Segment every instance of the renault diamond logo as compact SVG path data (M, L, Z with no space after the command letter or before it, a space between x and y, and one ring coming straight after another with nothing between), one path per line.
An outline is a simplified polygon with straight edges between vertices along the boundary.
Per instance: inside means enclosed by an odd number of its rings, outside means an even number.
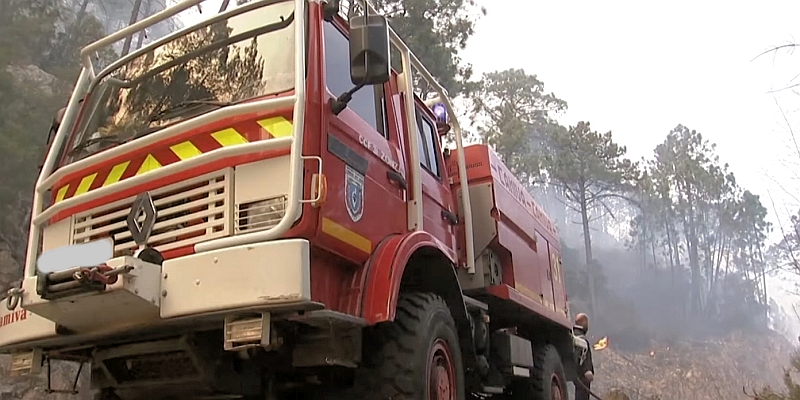
M134 201L127 219L127 226L136 244L140 246L144 246L150 237L156 221L157 213L153 200L149 193L146 192L138 195Z

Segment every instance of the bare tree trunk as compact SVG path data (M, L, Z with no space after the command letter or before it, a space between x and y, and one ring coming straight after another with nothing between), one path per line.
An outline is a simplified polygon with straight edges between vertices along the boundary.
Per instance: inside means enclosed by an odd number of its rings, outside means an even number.
M691 305L690 310L694 316L698 316L702 308L700 296L700 282L702 277L700 267L696 221L694 214L694 199L690 190L688 190L687 207L686 213L687 217L685 230L687 238L686 238L688 250L691 273L691 296Z
M142 4L142 0L135 0L131 14L130 23L129 21L129 26L135 24L137 21L139 16L140 10ZM132 42L133 36L126 37L123 46L121 56L125 56L129 53Z
M136 48L137 50L141 48L143 43L144 38L146 34L145 30L142 30L139 34L137 40ZM143 17L146 18L150 16L152 0L147 0L145 4L145 8L144 10Z
M81 4L81 6L76 17L76 25L79 26L82 21L83 17L85 16L88 5L90 2L90 0L83 0Z
M586 197L586 191L581 187L581 202L580 206L582 222L585 250L586 267L589 291L590 293L590 311L596 319L596 301L594 281L594 275L592 269L592 248Z
M655 240L651 241L651 246L652 256L654 264L654 269L657 273L659 266L659 264L657 260L656 247Z

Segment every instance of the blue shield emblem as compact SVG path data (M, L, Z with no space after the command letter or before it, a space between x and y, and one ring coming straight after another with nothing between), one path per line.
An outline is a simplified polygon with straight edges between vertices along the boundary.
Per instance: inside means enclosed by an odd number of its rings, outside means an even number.
M345 177L345 198L346 208L351 219L355 222L359 221L363 217L364 203L364 176L346 164Z

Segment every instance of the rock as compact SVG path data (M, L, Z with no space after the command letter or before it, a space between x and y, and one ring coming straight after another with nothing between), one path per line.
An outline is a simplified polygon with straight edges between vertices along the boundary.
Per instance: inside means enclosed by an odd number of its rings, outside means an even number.
M17 83L27 88L33 88L42 91L42 95L52 96L60 92L65 83L54 76L34 65L10 65L6 67L6 71L13 76Z
M13 258L10 250L6 244L0 241L0 298L5 298L5 290L11 286L21 275L22 271L22 266Z

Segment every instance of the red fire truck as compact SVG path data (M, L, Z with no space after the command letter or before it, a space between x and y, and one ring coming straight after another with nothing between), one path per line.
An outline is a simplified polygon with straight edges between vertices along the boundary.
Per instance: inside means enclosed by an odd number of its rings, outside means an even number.
M97 52L199 5L203 0L186 0L86 47L81 53L83 69L50 146L36 188L23 283L9 291L0 321L0 352L11 354L11 375L36 374L57 360L89 365L97 399L282 398L458 399L494 397L504 399L566 399L566 382L575 379L576 352L584 343L573 336L564 284L558 238L554 224L491 149L484 145L464 146L449 97L372 6L329 0L254 0L216 14L101 66ZM445 138L455 142L455 149L444 149Z

